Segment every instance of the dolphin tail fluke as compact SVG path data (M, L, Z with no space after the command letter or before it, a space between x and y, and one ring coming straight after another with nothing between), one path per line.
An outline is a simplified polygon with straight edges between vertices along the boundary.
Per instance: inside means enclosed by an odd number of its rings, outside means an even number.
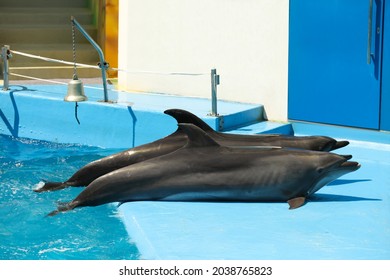
M289 205L289 210L292 210L300 207L305 204L306 198L304 197L296 197L298 198L294 198L287 201Z
M62 212L66 212L71 210L77 207L77 202L73 201L72 201L68 203L59 203L57 209L53 211L46 215L49 217L54 216Z
M349 145L349 141L337 141L332 148L332 150L335 150L346 146Z
M38 192L38 193L42 192L46 192L51 191L63 189L69 187L70 185L65 182L41 182L37 185L39 186L35 189L34 188L34 192Z

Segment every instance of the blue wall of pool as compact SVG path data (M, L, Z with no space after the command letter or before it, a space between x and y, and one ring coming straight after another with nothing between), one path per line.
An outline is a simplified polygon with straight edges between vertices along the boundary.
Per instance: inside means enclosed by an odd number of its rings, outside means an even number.
M89 101L78 103L77 113L80 124L77 123L75 116L75 102L63 102L67 87L60 85L12 85L9 91L0 91L0 134L11 135L15 137L23 137L62 143L74 143L107 148L129 148L164 137L176 130L177 124L175 120L163 113L165 109L176 108L186 109L199 116L212 127L217 130L227 129L263 119L263 107L259 105L219 101L218 106L222 116L214 117L209 115L211 106L209 99L176 97L168 95L152 94L132 94L110 91L109 98L113 102L108 103L100 102L102 98L102 91L98 89L85 89Z

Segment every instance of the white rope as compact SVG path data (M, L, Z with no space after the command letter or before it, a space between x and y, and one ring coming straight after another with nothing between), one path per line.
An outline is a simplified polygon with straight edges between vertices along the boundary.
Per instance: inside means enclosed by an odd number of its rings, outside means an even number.
M49 62L53 62L65 64L74 66L73 65L75 64L73 62L69 62L67 61L50 58L36 55L25 53L17 51L11 50L11 53L17 54L28 57L43 60ZM86 64L76 63L77 66L93 68L98 69L100 69L100 67L95 65L90 65Z
M142 74L161 75L173 75L192 76L199 76L210 75L210 73L194 73L176 72L159 72L149 71L131 70L126 70L118 68L114 68L110 67L107 69L122 72L124 72L128 74Z
M68 85L68 83L57 81L46 79L39 78L31 76L19 74L13 73L9 73L9 75L13 75L14 76L23 78L28 79L41 81L51 83L64 85ZM103 88L88 86L89 85L84 85L84 88L95 89L100 90L104 90ZM112 89L109 90L112 91L121 92L120 90Z
M23 70L40 69L73 69L73 66L17 66L15 67L9 67L9 70ZM81 69L85 69L87 67L78 67Z
M199 76L210 75L210 73L197 73L175 72L162 72L148 71L128 70L116 68L113 68L109 67L108 70L112 70L116 71L123 72L130 74L142 74L163 75L171 75L192 76ZM49 62L53 62L65 64L74 66L74 62L72 62L56 59L40 56L13 50L11 50L11 53L17 54L19 55L42 60ZM80 63L76 63L76 66L92 68L97 69L101 69L99 66L93 65L84 64Z
M13 73L9 73L9 75L10 75L23 78L35 80L47 82L52 83L58 84L67 85L67 83L51 80L50 80L39 78L34 77L20 74Z

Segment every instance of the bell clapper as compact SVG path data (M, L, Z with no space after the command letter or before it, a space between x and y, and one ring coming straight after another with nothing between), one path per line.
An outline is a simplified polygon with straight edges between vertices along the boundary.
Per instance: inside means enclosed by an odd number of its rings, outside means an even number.
M75 117L78 124L80 125L80 122L78 118L78 102L75 102Z

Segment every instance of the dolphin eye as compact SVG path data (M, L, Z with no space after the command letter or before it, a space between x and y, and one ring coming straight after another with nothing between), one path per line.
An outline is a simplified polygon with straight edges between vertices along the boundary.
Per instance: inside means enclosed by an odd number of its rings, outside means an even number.
M322 168L317 168L317 171L320 175L322 173L324 169Z

